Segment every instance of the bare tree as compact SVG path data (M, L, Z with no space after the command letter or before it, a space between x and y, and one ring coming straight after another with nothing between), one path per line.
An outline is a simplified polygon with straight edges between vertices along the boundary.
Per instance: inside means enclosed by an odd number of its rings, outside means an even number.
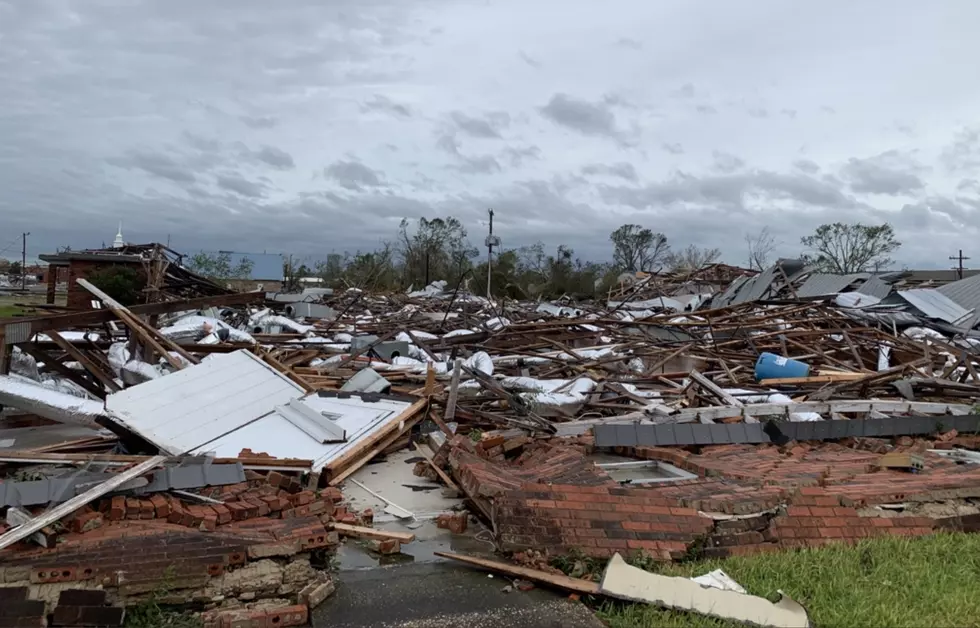
M892 227L888 224L873 225L834 223L822 225L812 235L801 238L801 243L812 252L805 257L826 272L842 274L882 270L893 262L889 255L901 246L901 242L897 241Z
M754 235L750 234L745 234L745 239L748 249L748 267L752 269L762 271L770 266L770 257L774 253L776 246L775 241L768 228L764 227L761 231Z
M694 245L690 245L685 249L678 252L671 252L665 259L666 265L673 271L694 272L718 260L721 255L720 249L714 248L701 248Z
M669 247L666 236L635 224L625 224L610 234L610 238L614 246L614 261L617 266L626 271L640 271L651 270L662 262L669 251Z

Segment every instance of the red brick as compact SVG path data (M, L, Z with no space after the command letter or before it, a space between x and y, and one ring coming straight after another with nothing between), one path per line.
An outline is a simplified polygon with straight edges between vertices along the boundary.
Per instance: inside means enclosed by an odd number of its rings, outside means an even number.
M153 502L149 499L139 499L139 519L153 519L155 516L155 508Z
M335 503L340 503L343 499L343 495L339 488L333 487L329 487L322 490L320 495L331 500Z
M834 508L828 507L819 507L815 506L810 508L811 514L816 517L833 517L835 513L834 512Z
M233 519L231 511L223 504L212 504L210 508L214 511L216 518L217 525L223 525L231 522Z
M811 515L810 509L806 507L802 506L788 506L787 509L787 515L793 517L807 517Z
M157 518L165 519L169 516L171 509L170 503L165 496L159 494L155 494L150 497L151 504L153 504L155 516Z
M126 497L119 495L112 497L110 502L109 515L110 520L116 521L124 519L126 515Z
M303 506L312 503L316 497L312 491L301 491L290 496L290 502L295 506Z

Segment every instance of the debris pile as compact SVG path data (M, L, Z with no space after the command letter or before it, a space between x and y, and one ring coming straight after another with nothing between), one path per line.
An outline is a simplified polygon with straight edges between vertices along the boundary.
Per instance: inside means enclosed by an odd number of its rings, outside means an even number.
M957 303L962 287L903 289L899 275L821 275L796 260L783 260L759 273L718 264L691 274L628 276L606 302L489 301L443 280L401 295L310 288L299 294L209 293L126 308L83 278L76 283L104 308L0 323L0 465L0 501L9 527L0 535L3 584L28 588L30 600L56 615L61 591L96 588L107 595L96 607L129 606L151 595L203 610L209 626L251 620L296 626L333 588L328 559L345 538L364 540L375 555L398 556L424 520L440 534L480 535L499 552L548 558L572 552L603 558L640 552L656 560L727 556L814 546L885 535L909 536L980 527L980 459L976 402L980 389L976 309ZM407 502L392 490L420 478L466 504L469 512ZM401 452L406 463L390 486L357 473ZM674 595L650 601L671 606L689 585L660 584ZM523 567L519 577L540 582L552 571ZM619 579L601 587L634 600ZM778 616L771 604L758 612Z

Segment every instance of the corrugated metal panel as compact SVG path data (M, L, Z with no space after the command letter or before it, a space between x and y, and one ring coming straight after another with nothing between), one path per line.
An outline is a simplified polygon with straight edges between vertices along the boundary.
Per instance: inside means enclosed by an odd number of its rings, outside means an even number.
M735 279L723 292L712 299L712 307L723 307L729 304L731 300L742 286L752 278L742 276Z
M216 354L202 363L107 396L106 409L110 416L168 453L176 455L197 449L272 412L276 406L303 395L304 390L248 352L242 350L227 354ZM252 448L265 448L262 439L249 443Z
M980 275L969 277L940 287L936 290L945 296L962 307L968 309L980 310Z
M814 273L796 290L798 296L802 298L837 294L859 279L864 279L870 276L866 273L862 273L843 275L834 274Z
M406 410L412 403L388 399L366 402L357 397L344 399L331 397L325 398L313 394L302 400L317 411L340 415L336 421L337 427L346 431L347 441L342 443L319 443L278 414L271 414L251 423L232 433L226 434L195 453L214 452L216 456L237 456L242 448L260 446L262 451L277 457L309 459L314 461L313 470L318 471L333 460L338 458L363 439L381 430L385 425Z
M970 312L936 290L932 289L913 289L898 292L898 295L929 318L934 318L950 323L955 323L969 316Z
M9 323L4 326L3 343L7 345L25 342L29 341L31 337L31 324L28 322L20 322L16 323Z
M779 274L777 268L773 266L753 278L742 287L731 301L732 305L748 302L752 302L758 300L764 296L770 288L773 282Z
M892 291L892 285L886 281L879 275L873 275L864 282L856 291L857 292L882 299L886 298Z

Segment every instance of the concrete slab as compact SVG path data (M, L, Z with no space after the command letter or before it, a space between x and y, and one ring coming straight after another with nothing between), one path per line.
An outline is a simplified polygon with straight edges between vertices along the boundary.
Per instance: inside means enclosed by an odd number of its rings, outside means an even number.
M472 628L600 628L604 625L582 603L569 600L564 594L537 588L527 592L513 591L505 594L504 587L512 583L501 576L488 577L487 573L456 564L431 563L343 573L335 594L312 612L312 627L317 628L453 628L461 626Z

